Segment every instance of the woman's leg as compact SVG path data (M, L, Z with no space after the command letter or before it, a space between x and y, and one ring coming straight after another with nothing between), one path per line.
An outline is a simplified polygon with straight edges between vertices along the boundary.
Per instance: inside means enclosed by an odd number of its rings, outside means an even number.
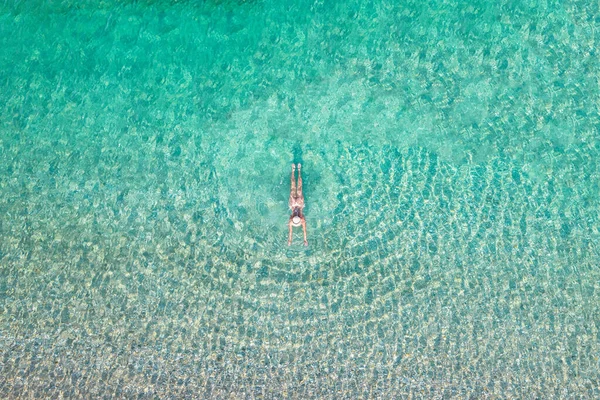
M296 196L296 184L294 175L295 169L295 165L293 164L292 163L291 180L290 196L289 203L290 207L292 207L294 199Z
M299 163L297 164L298 168L298 184L296 192L297 197L303 200L302 187L301 167L301 164Z

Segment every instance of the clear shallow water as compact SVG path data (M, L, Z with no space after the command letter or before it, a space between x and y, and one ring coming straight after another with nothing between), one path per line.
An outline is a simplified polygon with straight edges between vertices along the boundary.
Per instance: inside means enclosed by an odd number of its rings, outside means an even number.
M204 3L3 3L0 15L0 264L0 393L2 397L377 398L405 397L478 398L597 398L599 359L598 180L600 176L597 55L598 9L585 2L480 4L438 1L405 3ZM290 162L302 162L310 247L285 246Z

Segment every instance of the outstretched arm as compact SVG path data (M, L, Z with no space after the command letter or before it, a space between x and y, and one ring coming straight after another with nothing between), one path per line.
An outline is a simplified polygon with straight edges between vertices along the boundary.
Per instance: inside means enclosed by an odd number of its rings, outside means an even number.
M307 246L308 246L307 238L306 223L305 219L303 217L302 222L302 223L304 238L304 245Z
M288 246L291 245L292 241L292 222L291 218L288 222L289 233L288 236Z

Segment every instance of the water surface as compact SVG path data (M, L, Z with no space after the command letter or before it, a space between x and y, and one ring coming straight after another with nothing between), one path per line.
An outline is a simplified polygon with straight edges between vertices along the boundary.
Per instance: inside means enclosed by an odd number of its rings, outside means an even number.
M47 397L100 398L594 398L599 396L599 154L598 10L590 2L466 2L462 1L282 2L110 2L4 2L0 9L0 235L0 394L6 398ZM297 231L294 246L286 247L290 163L302 162L310 246L304 249Z

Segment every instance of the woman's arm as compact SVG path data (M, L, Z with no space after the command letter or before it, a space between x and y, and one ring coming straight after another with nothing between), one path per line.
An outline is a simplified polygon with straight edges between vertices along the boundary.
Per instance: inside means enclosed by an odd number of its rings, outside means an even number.
M304 216L302 219L302 223L304 238L304 245L307 246L308 246L307 238L306 223Z
M288 246L291 245L292 241L292 222L291 218L288 222L289 233L288 236Z

